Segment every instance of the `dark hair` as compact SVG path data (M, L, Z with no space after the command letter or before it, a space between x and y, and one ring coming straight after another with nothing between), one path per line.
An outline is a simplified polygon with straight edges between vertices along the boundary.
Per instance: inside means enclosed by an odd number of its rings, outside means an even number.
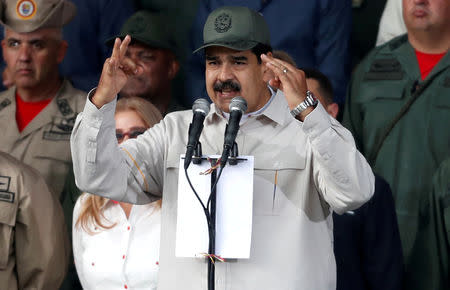
M261 54L265 54L269 52L272 52L272 48L271 46L266 44L258 43L256 46L251 49L251 52L255 54L257 58L258 64L261 64L262 62L261 58Z
M333 99L334 93L332 85L330 81L323 73L316 69L308 68L304 69L301 69L304 71L306 78L314 79L315 80L319 83L319 87L320 93L323 97L325 102L326 102L326 105L333 103Z

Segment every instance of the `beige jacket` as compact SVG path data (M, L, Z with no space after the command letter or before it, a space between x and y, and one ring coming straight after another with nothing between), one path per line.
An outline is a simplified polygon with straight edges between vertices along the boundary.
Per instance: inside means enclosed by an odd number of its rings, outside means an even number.
M68 243L68 237L65 226L62 209L57 199L52 195L43 179L37 171L28 166L21 163L10 155L0 152L0 288L9 290L22 289L58 289L66 274L69 254Z
M291 117L284 94L279 90L262 113L248 117L241 126L236 139L240 155L254 155L254 182L251 251L249 259L236 259L223 263L216 263L216 290L267 289L306 289L323 290L336 289L336 268L333 251L332 210L340 213L357 208L372 196L374 189L374 177L371 169L364 158L357 150L351 134L337 121L330 117L320 104L309 114L303 123ZM114 137L115 127L114 119L115 101L105 105L99 110L89 101L77 118L72 135L72 147L75 176L80 189L121 201L136 203L146 203L152 201L158 193L163 192L161 230L160 267L158 278L158 290L184 289L193 290L206 289L207 259L181 258L175 256L179 162L180 154L185 154L188 135L188 126L192 119L192 111L171 112L162 121L137 138L126 141L119 148ZM204 155L221 154L223 146L223 136L227 121L213 104L206 118L200 139Z
M18 131L15 115L16 113L15 86L0 94L0 130L1 134L0 143L0 150L8 153L25 163L38 170L45 179L51 190L59 198L63 188L67 174L71 165L71 158L69 141L72 128L74 124L77 113L82 110L85 102L85 93L72 87L69 81L65 80L62 85L56 96L25 128L22 132Z

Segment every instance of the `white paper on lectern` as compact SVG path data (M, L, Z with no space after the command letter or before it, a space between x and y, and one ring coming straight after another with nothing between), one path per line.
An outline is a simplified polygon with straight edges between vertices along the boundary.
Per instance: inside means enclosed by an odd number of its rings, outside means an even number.
M192 190L186 178L184 168L184 159L180 158L178 185L177 222L176 245L176 257L193 257L200 254L208 252L208 231L206 219L202 208L198 200ZM210 175L202 175L198 174L205 171L211 167L208 162L201 162L200 165L191 164L188 169L188 175L197 193L205 205L209 196L211 185L211 179Z
M253 156L242 156L238 157L246 160L234 166L227 165L224 169L217 185L216 228L216 254L224 258L249 258L250 254L252 223L253 197L253 177L254 161ZM205 215L198 201L188 183L183 169L184 159L180 159L178 190L178 205L176 245L176 257L200 257L202 253L208 253L208 233ZM206 202L211 185L211 175L198 175L210 167L209 162L202 162L201 165L191 164L188 170L189 177L199 195ZM221 156L210 156L215 159Z

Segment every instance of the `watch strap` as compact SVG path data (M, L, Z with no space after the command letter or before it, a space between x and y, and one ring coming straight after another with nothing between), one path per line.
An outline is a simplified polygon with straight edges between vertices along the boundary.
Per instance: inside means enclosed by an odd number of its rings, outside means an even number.
M294 118L309 107L314 106L316 106L318 102L317 98L313 95L313 93L308 90L306 93L306 97L305 100L298 105L292 110L290 112L291 114Z

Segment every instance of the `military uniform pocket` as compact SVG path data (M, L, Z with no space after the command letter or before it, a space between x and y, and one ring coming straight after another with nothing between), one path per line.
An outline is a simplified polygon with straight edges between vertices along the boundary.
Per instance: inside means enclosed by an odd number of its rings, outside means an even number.
M13 251L12 247L14 236L14 229L16 221L17 209L17 204L0 201L0 270L4 270L6 268L10 255Z
M450 90L442 90L433 95L432 101L434 106L432 106L428 124L428 139L430 143L436 161L442 160L447 157L450 153L450 130L448 130L448 121L450 118L450 100L449 96Z

